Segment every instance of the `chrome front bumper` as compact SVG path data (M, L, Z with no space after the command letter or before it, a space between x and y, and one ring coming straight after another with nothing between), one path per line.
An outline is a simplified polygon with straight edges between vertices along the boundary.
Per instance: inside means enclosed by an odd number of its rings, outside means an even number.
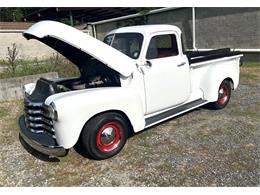
M44 132L40 133L36 133L29 131L31 130L26 127L25 118L23 114L19 119L20 132L20 135L24 142L34 149L43 154L51 156L57 156L59 157L66 156L68 152L69 151L64 148L59 146L57 146L56 140L50 135Z

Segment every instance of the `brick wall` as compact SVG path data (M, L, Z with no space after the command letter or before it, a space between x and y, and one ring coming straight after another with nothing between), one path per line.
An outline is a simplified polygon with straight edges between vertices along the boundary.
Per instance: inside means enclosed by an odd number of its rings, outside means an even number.
M7 30L16 29L22 30L27 29L31 26L34 24L33 23L23 22L0 22L0 29L6 29L4 30L9 29Z
M197 40L196 40L198 48L213 48L224 47L241 48L260 49L260 8L196 8L196 30Z

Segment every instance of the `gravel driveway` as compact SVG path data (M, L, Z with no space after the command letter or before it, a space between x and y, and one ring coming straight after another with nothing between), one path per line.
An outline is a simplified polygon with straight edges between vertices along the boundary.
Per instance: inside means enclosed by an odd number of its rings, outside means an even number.
M22 111L22 101L2 102L0 106L0 186L260 186L260 86L260 68L242 68L242 79L238 90L233 93L229 104L224 110L214 111L204 108L193 111L146 130L130 138L121 153L111 159L100 161L89 160L72 149L66 157L58 159L48 159L35 153L32 155L23 148L18 138L18 128L17 123L18 117Z

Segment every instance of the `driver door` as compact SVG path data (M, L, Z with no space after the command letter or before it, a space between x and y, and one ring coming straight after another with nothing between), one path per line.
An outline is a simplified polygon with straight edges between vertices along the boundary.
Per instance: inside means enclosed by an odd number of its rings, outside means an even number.
M187 57L181 54L178 48L181 47L180 38L177 39L177 34L173 33L162 33L151 36L150 39L146 54L146 61L144 69L143 67L144 76L146 99L146 114L150 114L175 106L184 102L188 99L190 92L189 65Z

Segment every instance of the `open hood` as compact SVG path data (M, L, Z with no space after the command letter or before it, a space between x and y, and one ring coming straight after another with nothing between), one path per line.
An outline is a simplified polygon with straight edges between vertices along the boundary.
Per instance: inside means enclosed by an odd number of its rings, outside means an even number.
M125 77L129 77L134 70L135 66L135 61L126 55L121 52L81 31L77 29L59 22L51 21L43 21L35 24L25 31L24 32L24 36L28 39L36 39L40 41L49 46L67 58L81 69L82 67L87 65L88 60L93 57L107 66L114 70L118 72Z

